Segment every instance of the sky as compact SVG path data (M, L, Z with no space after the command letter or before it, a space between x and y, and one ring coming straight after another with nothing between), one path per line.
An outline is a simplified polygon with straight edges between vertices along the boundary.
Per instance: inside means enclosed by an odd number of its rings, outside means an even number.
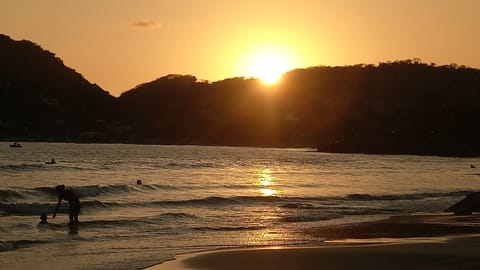
M419 58L425 63L448 64L454 63L480 69L480 0L255 0L81 0L0 0L0 32L16 40L29 40L56 54L67 65L115 96L138 85L169 74L191 74L202 80L215 81L233 77L269 77L274 81L275 74L291 69L323 65L336 66L359 64L377 64L381 62Z

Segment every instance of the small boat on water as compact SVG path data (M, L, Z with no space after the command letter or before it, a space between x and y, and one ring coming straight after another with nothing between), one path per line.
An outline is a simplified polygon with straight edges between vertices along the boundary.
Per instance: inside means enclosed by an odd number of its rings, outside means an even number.
M14 143L10 145L10 147L17 148L21 148L22 146L22 145L16 142L14 142Z

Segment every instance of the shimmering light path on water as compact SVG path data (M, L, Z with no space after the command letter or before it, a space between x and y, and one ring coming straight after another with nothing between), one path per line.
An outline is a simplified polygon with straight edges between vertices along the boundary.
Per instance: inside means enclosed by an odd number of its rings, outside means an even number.
M185 146L119 145L41 143L22 143L23 148L10 148L8 143L0 143L0 261L9 269L134 269L160 262L177 254L191 251L233 247L311 243L323 240L304 236L301 229L326 224L337 224L361 220L370 220L397 214L441 211L469 192L480 189L480 171L469 164L480 164L480 159L434 157L317 153L307 149L281 149ZM83 204L78 228L69 228L66 203L62 206L61 213L46 226L38 226L39 214L46 212L51 216L56 203L53 187L61 183L75 190ZM56 164L45 164L54 157ZM55 258L54 265L46 258ZM135 184L140 179L144 185Z

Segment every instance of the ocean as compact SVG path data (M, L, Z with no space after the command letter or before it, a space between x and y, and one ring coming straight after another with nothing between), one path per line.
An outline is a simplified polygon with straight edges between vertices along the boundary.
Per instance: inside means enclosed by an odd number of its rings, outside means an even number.
M309 237L303 233L303 229L318 226L382 219L393 215L441 212L470 192L480 190L480 169L470 168L470 164L480 165L480 158L462 158L429 156L342 154L319 153L311 149L282 149L239 147L176 146L104 144L22 143L22 148L12 148L6 141L0 144L0 264L2 269L139 269L171 259L177 254L226 248L313 244L320 243L325 239ZM64 202L56 219L50 218L57 202L54 187L63 183L80 197L81 204L80 225L68 226L68 203ZM41 213L48 213L48 225L38 225ZM45 164L54 158L57 164Z

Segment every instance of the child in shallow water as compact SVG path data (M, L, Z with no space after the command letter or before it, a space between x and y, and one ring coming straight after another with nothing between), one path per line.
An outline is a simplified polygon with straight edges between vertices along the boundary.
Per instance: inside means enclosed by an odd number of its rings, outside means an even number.
M48 214L44 213L42 215L41 213L40 220L42 220L38 223L41 225L42 224L48 224L47 219L47 215Z

